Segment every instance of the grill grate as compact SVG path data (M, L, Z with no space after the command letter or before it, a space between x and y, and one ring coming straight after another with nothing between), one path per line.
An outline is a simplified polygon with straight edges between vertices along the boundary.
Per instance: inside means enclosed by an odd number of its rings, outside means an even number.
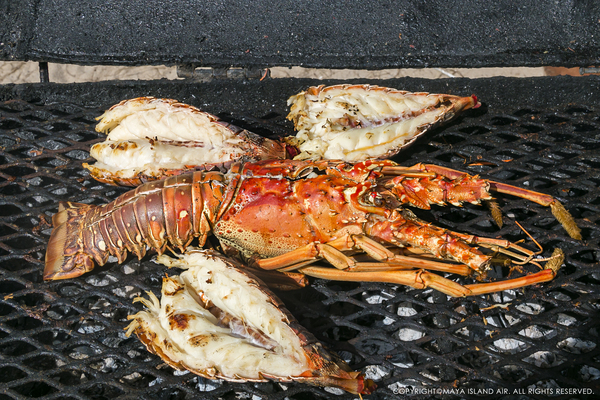
M503 393L534 399L543 399L551 388L591 388L600 394L600 353L599 344L600 273L597 268L600 254L600 110L589 105L562 106L516 107L499 110L483 107L428 135L397 158L405 164L421 161L446 165L554 195L562 200L581 226L584 242L571 240L546 208L521 200L498 197L506 220L503 228L493 226L487 208L468 205L462 208L437 208L417 215L440 226L479 235L500 236L515 241L527 238L512 221L517 220L541 243L547 256L555 246L563 248L568 258L557 279L544 285L473 298L453 299L431 290L419 291L387 284L314 281L312 287L279 295L304 327L378 382L379 389L370 399L393 398L406 387L425 389L410 398L507 398ZM75 280L42 283L43 256L50 231L49 221L61 199L99 204L112 200L125 190L96 183L81 168L90 145L100 139L93 130L94 120L109 104L89 108L66 102L44 104L34 101L11 100L0 103L0 380L0 399L89 399L136 398L181 399L199 398L355 398L330 389L278 383L240 384L209 380L174 371L144 349L136 338L125 338L126 316L140 309L130 301L148 289L158 293L166 268L148 261L131 259L123 265L109 264ZM219 114L223 118L262 133L290 131L283 106L265 114ZM497 277L508 273L497 269ZM554 398L572 398L566 394Z

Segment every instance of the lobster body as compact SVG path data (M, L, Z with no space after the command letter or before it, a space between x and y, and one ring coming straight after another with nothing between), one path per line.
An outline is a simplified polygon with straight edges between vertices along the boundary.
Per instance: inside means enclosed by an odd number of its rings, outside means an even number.
M344 191L356 187L360 184L347 178L333 175L326 167L326 162L316 164L308 162L271 161L268 165L258 163L246 165L239 180L235 198L223 211L221 216L215 224L214 234L223 242L239 251L248 258L259 254L263 257L278 256L313 242L326 243L343 232L362 233L362 226L367 214L364 210L359 210L352 201L347 201ZM325 169L326 173L321 175L314 173L321 168Z
M313 243L328 243L335 239L355 235L366 235L389 244L416 246L426 248L440 258L446 257L465 263L477 271L487 264L487 258L461 241L440 237L436 230L397 211L400 202L417 203L410 199L400 200L402 184L397 184L399 179L390 178L381 173L382 167L395 165L388 161L371 161L355 164L328 162L271 161L267 162L246 164L241 171L234 200L224 207L219 219L215 222L214 233L222 243L241 253L246 258L263 258L280 256ZM448 185L443 190L452 198L457 191L460 198L461 186L454 187ZM477 196L471 195L470 201L479 201L482 196L478 191ZM476 179L480 189L487 194L487 189ZM415 179L404 182L410 185ZM426 181L421 177L416 181Z
M140 258L144 257L149 247L162 254L168 246L184 250L197 236L201 247L211 230L226 248L237 250L245 256L271 257L283 254L312 242L327 242L340 232L362 233L362 224L368 214L356 208L345 197L344 191L355 187L358 183L346 177L324 174L307 179L303 177L316 169L326 169L328 162L314 163L302 161L270 161L255 163L236 163L228 174L201 171L167 178L161 181L149 182L120 196L111 203L99 206L68 202L61 202L59 212L53 218L54 229L48 248L46 262L45 279L58 279L73 278L93 269L94 263L104 265L111 254L121 263L125 261L128 251Z
M198 237L200 246L204 245L209 234L215 234L226 253L240 255L262 269L298 270L302 273L325 277L320 269L300 268L322 257L341 270L356 266L356 261L344 255L344 251L362 251L391 269L424 268L484 277L492 258L470 245L475 244L493 248L508 247L526 255L519 260L531 260L533 253L506 241L472 236L438 228L418 219L401 206L407 203L424 209L434 204L476 203L492 198L488 190L492 185L504 191L547 205L558 203L551 196L499 184L438 167L419 164L410 168L402 167L390 161L367 161L354 164L331 161L270 160L250 163L235 163L227 173L199 171L144 184L106 205L96 206L66 202L61 204L59 211L53 218L54 227L46 255L45 280L76 277L91 270L95 264L104 265L111 254L123 263L129 251L141 259L149 248L161 254L168 248L177 248L182 252ZM462 264L461 266L401 259L387 248L403 247ZM399 282L417 287L428 286L415 271ZM470 295L471 289L447 289L445 280L438 288L452 295ZM550 279L554 272L547 272L543 278ZM358 274L344 279L355 279Z

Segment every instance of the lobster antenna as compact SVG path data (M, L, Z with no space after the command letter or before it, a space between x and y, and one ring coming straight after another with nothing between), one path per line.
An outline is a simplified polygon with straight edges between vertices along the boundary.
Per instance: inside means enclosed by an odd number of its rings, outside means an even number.
M556 274L559 269L563 263L565 258L564 252L560 249L556 248L546 264L545 263L544 269L551 269Z

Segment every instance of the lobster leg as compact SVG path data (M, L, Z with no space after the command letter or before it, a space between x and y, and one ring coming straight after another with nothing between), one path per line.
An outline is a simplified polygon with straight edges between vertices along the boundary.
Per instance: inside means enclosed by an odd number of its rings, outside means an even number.
M453 180L448 187L442 187L437 191L444 191L442 199L451 203L452 201L445 200L449 193L458 193L457 202L466 201L477 203L481 200L490 200L491 197L487 191L487 187L494 191L526 199L541 205L550 207L553 214L573 239L582 240L581 232L571 215L557 199L549 195L494 181L478 179L458 170L431 164L419 163L411 167L391 166L385 166L381 169L384 174L438 181L437 175ZM423 204L423 200L419 199L415 203L409 199L416 207L428 208L431 203ZM409 190L409 197L413 191Z
M469 267L480 274L485 274L492 258L483 254L476 249L471 247L460 238L455 236L450 232L414 220L409 216L405 217L401 210L395 210L386 218L378 218L368 222L365 226L365 233L371 237L396 246L410 246L422 249L438 258L454 260Z
M304 267L321 259L325 259L339 269L344 269L348 271L360 272L390 270L425 269L451 273L466 276L473 272L468 266L399 255L395 254L382 245L363 235L352 235L348 234L324 244L318 243L312 243L282 255L265 259L253 260L259 268L266 270L292 271ZM379 262L358 262L352 258L345 255L341 251L356 250L362 250Z
M359 263L353 267L349 267L348 271L375 271L385 269L422 269L433 270L452 273L466 276L470 275L472 271L468 266L459 264L453 264L404 256L395 254L379 243L371 239L364 235L349 235L353 241L355 246L360 249L379 262L375 263L369 263L365 262Z
M408 218L411 222L428 228L436 232L441 237L448 234L454 237L458 238L471 245L479 245L507 255L521 263L529 262L537 253L520 246L507 240L483 237L461 233L440 228L419 219L411 213L404 211L404 216Z
M431 288L453 297L461 297L485 294L506 290L519 288L552 280L555 276L564 259L564 254L558 248L553 254L551 261L547 263L545 269L539 272L523 277L496 282L461 285L453 281L422 269L406 271L352 272L312 266L300 268L300 272L313 277L330 280L347 281L384 282L405 285L418 289Z
M255 260L256 265L261 268L267 270L279 269L292 266L292 268L286 268L286 270L292 270L316 261L323 258L337 268L342 269L356 265L356 261L344 254L331 244L336 242L334 242L324 243L311 243L307 245L278 256L265 259L259 259Z

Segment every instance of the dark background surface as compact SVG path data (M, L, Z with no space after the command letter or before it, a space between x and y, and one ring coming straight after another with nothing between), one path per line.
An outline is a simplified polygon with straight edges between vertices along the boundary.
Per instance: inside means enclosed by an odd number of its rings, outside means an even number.
M578 1L525 0L517 2L506 0L491 2L472 0L450 1L439 0L365 1L332 1L290 0L241 2L228 0L212 2L160 0L137 2L102 0L79 2L65 0L29 0L17 1L1 0L0 5L0 59L63 62L67 63L140 65L155 64L175 65L188 63L206 66L238 66L243 67L292 66L367 69L427 67L542 66L588 66L598 63L600 51L600 3L594 0Z
M172 98L194 105L213 113L227 112L244 113L259 106L263 110L276 110L287 113L287 109L282 109L290 96L312 85L346 83L366 83L403 89L416 92L421 91L467 96L475 94L479 100L493 108L528 105L548 106L581 103L593 105L600 103L600 77L596 76L578 77L561 76L557 77L542 77L520 78L501 77L478 79L457 78L436 80L413 78L404 78L385 80L354 80L322 81L311 79L299 79L289 78L257 80L214 79L208 82L198 83L183 81L132 81L67 84L25 84L0 86L0 101L15 98L42 103L71 102L91 107L105 106L115 104L123 99L144 96L150 96Z

